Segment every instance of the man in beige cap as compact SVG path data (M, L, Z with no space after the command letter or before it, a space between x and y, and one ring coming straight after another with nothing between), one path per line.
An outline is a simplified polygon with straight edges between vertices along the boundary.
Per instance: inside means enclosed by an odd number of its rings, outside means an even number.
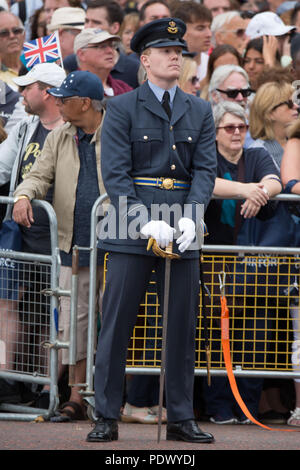
M101 80L103 84L105 97L110 97L115 96L133 90L129 85L121 80L113 78L110 74L117 60L116 47L120 41L120 37L103 30L95 28L84 28L76 37L74 43L74 51L77 57L78 66L82 70L89 71L97 75Z
M108 32L113 35L118 34L124 17L124 13L123 10L118 3L112 0L85 0L86 7L85 28L100 28ZM122 47L118 47L117 53L119 56L117 61L111 73L112 77L126 82L130 86L134 88L139 87L138 76L138 72L140 64L139 59L133 55L128 56L122 51ZM76 54L72 54L64 59L64 68L68 73L77 69Z
M83 29L85 21L85 13L84 9L80 8L66 7L56 9L52 16L51 21L47 28L50 34L51 33L57 30L59 34L59 38L62 57L64 58L74 52L74 42L75 38L80 32Z

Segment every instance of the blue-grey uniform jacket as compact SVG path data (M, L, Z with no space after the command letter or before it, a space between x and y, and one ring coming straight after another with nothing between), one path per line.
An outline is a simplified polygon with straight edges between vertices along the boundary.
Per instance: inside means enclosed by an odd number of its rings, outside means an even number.
M146 82L142 86L132 91L109 100L101 134L101 164L103 180L105 187L115 211L102 227L105 234L100 246L106 250L129 253L146 254L146 240L139 235L140 228L149 221L159 217L151 215L150 209L153 204L166 204L170 206L176 203L182 208L182 216L192 217L196 225L200 223L197 206L206 209L214 187L216 172L215 128L210 104L177 88L173 103L171 120L169 120L162 106ZM191 183L186 190L168 190L150 186L137 186L134 182L135 177L166 177ZM116 221L116 231L112 228ZM190 257L191 253L184 254Z

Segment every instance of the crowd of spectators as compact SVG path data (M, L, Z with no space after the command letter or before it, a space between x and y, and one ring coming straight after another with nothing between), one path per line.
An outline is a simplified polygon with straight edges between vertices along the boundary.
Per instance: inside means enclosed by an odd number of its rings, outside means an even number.
M13 163L9 141L16 159L17 150L14 138L23 122L46 128L42 135L31 134L30 142L38 138L41 149L47 133L63 124L53 108L54 98L47 95L44 89L59 85L56 74L48 80L37 75L37 81L19 80L29 73L20 58L24 42L58 31L61 51L61 57L56 65L66 74L81 70L95 74L102 81L104 97L101 104L104 108L107 100L136 88L147 79L138 55L130 49L130 40L139 27L157 19L172 17L182 19L187 27L185 38L187 49L184 53L182 69L178 85L183 90L211 103L216 125L216 144L218 152L218 175L214 193L221 200L212 202L207 211L207 223L210 236L207 243L230 244L239 243L238 233L245 243L266 246L297 246L298 238L274 237L274 226L292 225L294 234L299 231L299 217L292 216L284 203L278 204L267 216L262 207L270 203L269 199L282 191L299 194L300 167L299 162L299 110L298 91L300 75L300 3L270 0L140 0L136 1L116 0L0 0L0 185L0 195L8 195ZM300 393L299 382L295 381L296 401L291 417L280 398L280 382L269 384L253 379L240 385L245 388L245 402L250 397L249 405L253 414L266 422L283 422L300 427ZM204 389L205 412L214 423L248 423L244 415L235 411L226 379L213 379L211 390ZM125 398L124 421L157 423L157 392L154 401L144 406L139 405L145 400L128 403ZM294 325L293 366L299 369L300 342L299 337L299 309L294 304L290 312ZM136 380L136 390L157 389L157 379ZM39 84L38 107L32 106L28 95L33 83ZM0 379L0 402L6 396L11 385ZM240 181L237 172L240 159L246 161L246 173ZM225 198L244 196L243 204L234 206ZM235 229L235 206L239 207L239 232ZM5 318L9 317L8 304L0 299ZM46 109L46 117L54 118L53 125L42 124ZM22 165L25 151L17 154ZM249 239L249 232L255 233L255 241ZM15 175L17 183L21 182L21 175ZM9 170L6 164L9 152L10 156ZM2 207L1 221L5 213ZM139 395L131 390L131 396ZM7 362L14 363L11 356Z

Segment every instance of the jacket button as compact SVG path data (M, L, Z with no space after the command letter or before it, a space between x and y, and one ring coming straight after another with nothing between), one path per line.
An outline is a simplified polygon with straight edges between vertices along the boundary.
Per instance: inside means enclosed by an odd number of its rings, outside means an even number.
M188 139L189 143L190 142L192 141L192 137L189 136Z
M172 131L173 130L173 126L170 126L169 130Z
M176 144L172 145L172 149L175 150L176 150L176 145L174 145Z
M171 165L171 170L175 170L176 169L176 165L174 164Z
M144 140L148 140L148 136L146 135L142 138L144 138Z

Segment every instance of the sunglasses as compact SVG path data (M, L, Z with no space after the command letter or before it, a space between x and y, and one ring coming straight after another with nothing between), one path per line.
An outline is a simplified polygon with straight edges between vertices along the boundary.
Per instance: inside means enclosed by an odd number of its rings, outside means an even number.
M240 29L232 30L228 30L225 32L230 32L235 33L236 36L240 38L244 37L245 33L246 30L242 28L238 28Z
M282 102L278 104L272 108L272 111L283 105L287 105L289 109L293 109L295 104L292 100L288 100L283 102Z
M196 76L192 76L194 77L189 78L190 83L194 86L200 81L198 77Z
M218 91L227 95L229 99L230 98L236 98L240 92L244 98L250 96L252 92L252 89L250 88L246 88L248 89L231 89L227 90L215 89Z
M16 28L0 30L0 38L3 39L8 38L11 32L14 35L20 35L24 33L24 28L20 27L14 27Z
M237 128L239 132L240 133L246 133L249 127L248 125L244 124L240 124L238 125L229 125L217 127L217 129L224 129L226 133L233 135L235 132Z

